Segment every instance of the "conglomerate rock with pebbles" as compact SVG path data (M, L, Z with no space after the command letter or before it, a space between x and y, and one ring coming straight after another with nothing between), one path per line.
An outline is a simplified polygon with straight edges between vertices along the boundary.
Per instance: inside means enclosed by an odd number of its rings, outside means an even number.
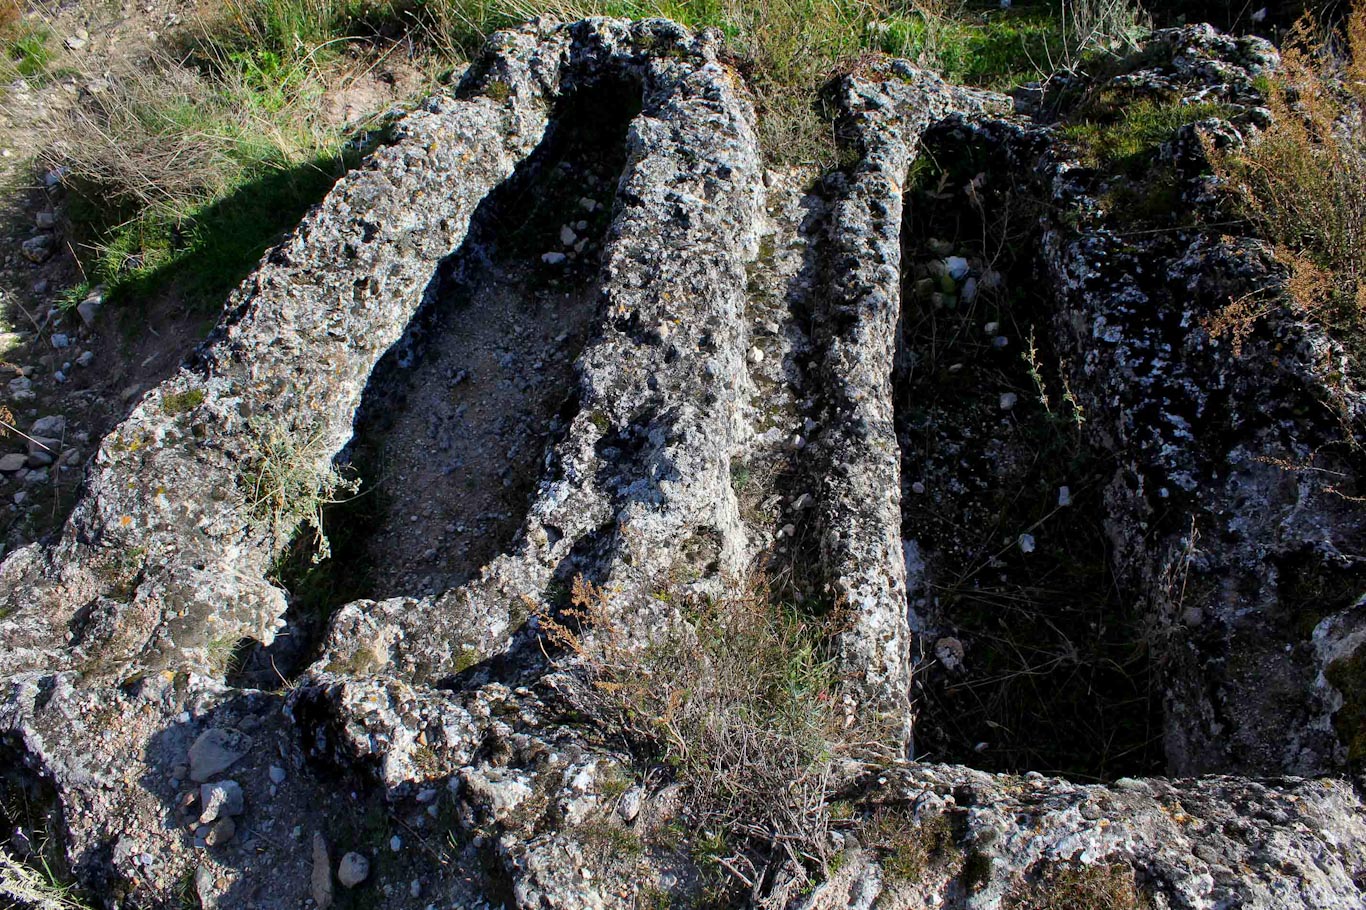
M1358 784L1363 706L1356 435L1363 409L1332 343L1288 308L1274 309L1235 352L1205 319L1239 293L1279 293L1281 268L1254 239L1134 224L1116 201L1132 176L1082 164L1056 124L1105 90L1220 104L1203 128L1224 142L1252 141L1265 118L1254 80L1277 64L1270 46L1197 27L1160 33L1109 80L1012 99L953 87L898 60L867 64L835 86L846 166L815 181L762 168L747 91L718 55L719 37L663 22L585 21L500 32L453 93L433 98L328 197L234 294L215 333L104 440L61 538L17 551L0 564L0 747L5 757L6 871L54 855L97 903L143 908L196 898L204 907L395 906L603 907L698 900L719 868L772 905L922 907L1058 906L1096 894L1121 907L1360 907L1366 880L1366 817ZM638 636L686 620L675 594L718 595L756 566L789 579L795 598L835 605L828 637L847 718L887 733L882 762L836 763L825 858L741 831L745 868L688 848L686 785L601 728L576 664L546 659L545 624L576 577L602 585L619 629ZM1044 742L962 697L987 690L999 640L974 625L986 588L1009 593L1013 622L1058 627L1035 575L1068 572L1063 548L1084 519L1105 539L1102 570L1127 607L1106 621L1145 655L1150 728L1131 751L1098 741L1059 778ZM316 485L333 465L372 475L368 519L347 532L379 581L321 617L303 617L271 568L305 516L263 483ZM1054 418L1046 383L1065 389L1075 415L1067 443L1097 466L1083 517L1027 448ZM1216 204L1191 127L1153 153L1181 207ZM1008 257L947 230L1010 205L1017 214ZM1059 503L1040 518L1002 507L1035 494L1036 481ZM979 721L1013 744L1007 754L962 732ZM1009 386L1025 363L1039 389Z

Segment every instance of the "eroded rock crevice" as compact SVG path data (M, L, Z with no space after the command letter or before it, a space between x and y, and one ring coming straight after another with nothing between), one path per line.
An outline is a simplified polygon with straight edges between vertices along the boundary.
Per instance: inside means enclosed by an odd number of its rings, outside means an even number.
M1017 152L997 138L950 120L926 132L904 219L902 305L895 399L901 457L902 528L914 646L915 753L919 757L1002 771L1032 770L1101 780L1163 771L1161 700L1151 669L1149 625L1137 594L1115 575L1105 521L1105 490L1115 471L1115 457L1094 444L1087 415L1073 393L1071 373L1052 339L1056 313L1038 237L1046 198Z
M578 411L576 361L592 328L599 301L598 274L618 178L625 159L625 132L641 104L638 86L586 89L560 101L541 146L479 207L463 248L443 264L429 291L432 301L377 368L361 407L350 456L381 503L362 543L369 598L438 594L461 585L511 543L546 467L548 452Z

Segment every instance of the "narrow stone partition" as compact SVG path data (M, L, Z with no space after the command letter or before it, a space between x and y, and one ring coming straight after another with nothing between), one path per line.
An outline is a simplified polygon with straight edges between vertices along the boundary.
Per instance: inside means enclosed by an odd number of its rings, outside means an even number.
M833 184L826 239L824 284L817 292L815 342L822 408L817 422L818 468L823 475L811 483L822 491L816 502L817 550L829 597L849 616L836 644L837 659L851 685L851 711L881 714L882 724L906 742L910 736L910 645L905 604L905 576L899 527L900 503L898 450L893 420L891 383L900 310L901 190L917 154L920 132L949 113L1003 107L1004 98L949 86L932 76L892 64L879 83L846 82L841 100L851 143L861 145L862 157Z

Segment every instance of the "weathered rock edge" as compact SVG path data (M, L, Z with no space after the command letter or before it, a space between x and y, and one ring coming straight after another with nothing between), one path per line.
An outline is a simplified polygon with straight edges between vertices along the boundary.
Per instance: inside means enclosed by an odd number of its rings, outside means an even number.
M0 566L2 743L55 788L67 831L67 855L87 883L114 882L132 907L160 903L193 864L201 902L236 907L270 881L266 906L297 906L308 881L293 857L198 854L164 819L177 794L165 778L204 727L241 725L306 750L285 821L316 830L329 823L316 763L379 786L396 811L432 791L450 794L463 830L488 832L481 857L499 869L517 906L631 906L650 887L688 888L689 874L675 859L586 883L586 819L615 808L608 773L628 761L562 718L577 702L575 677L550 672L513 687L477 674L458 692L439 688L456 649L473 643L487 657L515 646L506 597L534 596L558 567L565 539L597 533L596 559L583 564L616 590L628 624L668 620L638 607L687 538L708 540L719 569L738 569L749 552L727 480L747 331L738 315L759 184L751 112L708 41L669 24L590 21L559 29L536 26L498 36L458 97L437 99L402 124L398 140L345 180L235 296L223 324L187 370L150 394L102 446L85 496L56 546L25 548ZM336 617L323 658L290 697L231 690L205 673L211 643L232 636L268 641L285 605L263 573L279 542L246 515L234 490L254 418L271 417L320 438L320 462L343 446L369 370L421 304L425 283L463 235L474 207L537 145L553 117L547 99L602 77L638 80L644 96L603 272L602 327L582 359L582 403L517 545L459 595L351 604ZM944 816L960 831L946 861L912 881L895 880L879 855L845 834L846 862L800 906L997 907L1044 865L1122 862L1135 868L1157 907L1359 907L1366 860L1366 810L1355 787L1341 780L1211 778L1129 781L1103 786L909 763L848 784L860 807L895 808L925 827ZM886 398L899 300L900 199L919 135L952 113L989 110L992 98L958 91L900 63L844 80L839 95L860 159L834 192L818 338L826 415L813 473L834 478L818 499L829 582L857 609L844 643L845 666L862 668L870 707L903 706L909 669L895 448ZM253 771L264 758L248 754L236 768L252 808L275 796ZM1087 273L1088 244L1058 237L1077 273ZM1112 296L1092 285L1076 306L1104 307ZM201 389L203 401L180 413L174 395ZM434 898L398 892L391 905L424 906ZM604 462L598 445L607 435L622 457ZM647 807L670 802L663 792L648 794Z

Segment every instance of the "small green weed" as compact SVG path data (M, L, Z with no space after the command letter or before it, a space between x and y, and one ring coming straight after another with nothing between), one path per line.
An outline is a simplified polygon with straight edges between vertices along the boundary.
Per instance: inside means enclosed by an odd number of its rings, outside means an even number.
M599 777L598 785L599 792L606 800L612 800L621 796L631 789L634 783L631 777L619 768L613 768Z
M359 480L345 478L329 461L321 431L294 431L275 421L258 418L252 421L253 450L248 455L239 478L248 511L254 522L273 537L278 546L283 546L297 527L308 524L313 530L313 562L321 562L331 556L330 544L324 532L322 509L326 504L340 501L339 494L356 494L359 489Z
M0 829L7 836L0 844L0 906L32 907L47 910L90 910L72 883L63 845L61 812L56 794L44 780L23 772L24 764L14 749L0 742ZM22 832L28 839L25 861L21 862L7 850L9 836Z
M235 671L239 663L239 647L244 641L236 636L221 636L211 639L205 646L205 651L208 668L211 674L217 678L225 678Z
M46 71L53 55L48 47L49 34L44 30L36 29L7 43L5 48L6 60L6 68L11 68L17 75L29 78L43 75Z
M0 897L15 901L16 907L40 907L46 910L90 910L90 905L78 900L75 888L58 880L43 860L39 870L17 862L4 850L0 848Z

